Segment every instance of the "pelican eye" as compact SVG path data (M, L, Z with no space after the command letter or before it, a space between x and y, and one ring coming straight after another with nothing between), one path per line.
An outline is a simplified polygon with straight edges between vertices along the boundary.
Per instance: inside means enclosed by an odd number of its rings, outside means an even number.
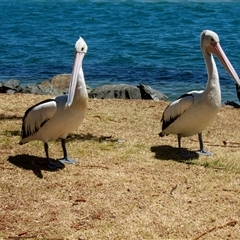
M82 52L84 49L84 47L82 47L81 50Z

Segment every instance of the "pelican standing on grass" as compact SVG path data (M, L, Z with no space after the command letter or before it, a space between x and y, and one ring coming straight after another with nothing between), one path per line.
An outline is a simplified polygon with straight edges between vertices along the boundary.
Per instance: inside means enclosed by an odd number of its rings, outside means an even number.
M190 156L181 150L181 138L191 136L198 133L198 135L200 146L200 151L197 151L198 154L209 155L213 153L205 151L202 138L202 131L205 130L214 119L218 112L221 106L221 93L217 68L212 54L215 54L219 59L231 77L240 85L240 80L236 72L226 56L220 45L218 36L215 32L208 30L204 30L201 34L201 48L207 69L208 77L208 81L204 91L192 91L185 94L180 97L175 101L169 104L163 113L161 121L162 121L162 130L159 134L160 137L170 134L176 134L178 137L178 145L181 156Z
M75 163L76 161L68 158L66 147L66 138L69 133L77 129L83 120L87 107L88 95L83 72L82 67L82 62L88 48L84 40L80 37L75 46L73 69L70 82L68 95L63 95L52 99L48 99L37 104L27 109L23 118L21 139L19 144L24 144L33 140L38 140L43 142L46 155L48 162L48 166L52 169L62 168L64 163ZM61 143L64 157L58 161L50 161L48 151L48 142L58 139L61 139Z

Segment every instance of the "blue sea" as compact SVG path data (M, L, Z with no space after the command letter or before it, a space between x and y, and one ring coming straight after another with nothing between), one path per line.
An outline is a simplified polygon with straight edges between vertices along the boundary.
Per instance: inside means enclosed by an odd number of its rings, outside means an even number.
M147 84L168 96L170 101L175 99L187 91L204 89L207 81L207 74L199 43L201 32L205 29L214 30L219 36L222 47L236 71L240 74L240 1L219 2L215 1L77 1L60 1L46 0L40 1L0 0L0 81L5 81L11 79L19 79L22 86L30 83L41 82L52 77L57 74L66 73L71 73L75 43L81 35L88 44L88 52L84 59L83 66L86 82L92 88L105 84L118 84L123 83L135 85L142 83ZM217 66L219 71L223 102L227 100L238 101L235 88L235 84L218 60L216 59Z

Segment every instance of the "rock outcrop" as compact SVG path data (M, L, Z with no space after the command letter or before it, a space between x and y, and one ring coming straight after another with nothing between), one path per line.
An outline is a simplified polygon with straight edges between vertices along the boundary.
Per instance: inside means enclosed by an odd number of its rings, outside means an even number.
M115 99L113 98L120 99L141 99L141 95L140 91L137 87L125 84L120 84L118 85L103 85L94 89L89 93L89 97L91 98L106 99Z
M88 92L90 98L107 99L140 99L157 100L155 101L162 100L168 100L168 98L163 94L147 85L143 84L136 86L125 84L119 84L117 85L104 85L97 87L93 90L87 86ZM0 82L0 93L5 93L12 94L17 93L49 95L56 96L68 93L69 84L71 76L71 74L57 74L52 79L44 81L39 84L35 83L29 84L23 87L21 87L19 80L12 79L5 82Z

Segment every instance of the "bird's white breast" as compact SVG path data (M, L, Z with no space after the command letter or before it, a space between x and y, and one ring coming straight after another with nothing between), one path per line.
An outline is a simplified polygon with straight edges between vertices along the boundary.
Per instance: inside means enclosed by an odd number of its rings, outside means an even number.
M61 96L57 98L56 97L57 108L56 112L53 117L50 118L35 134L30 136L26 139L25 138L25 142L33 140L39 140L45 142L51 141L54 140L61 138L66 138L69 133L75 131L83 121L86 112L87 106L87 100L85 101L81 101L81 104L74 104L70 107L66 107L66 96Z
M49 141L58 139L59 138L65 138L68 134L69 133L75 131L83 121L85 114L86 111L81 109L77 110L72 108L65 108L65 109L61 111L57 111L56 115L45 124L39 131L39 135L43 135L41 134L44 133L42 138L48 138L44 141ZM45 133L47 132L48 134Z
M187 110L172 123L164 132L167 134L180 134L184 137L191 136L195 134L199 133L206 129L213 121L217 114L219 110L219 106L215 105L215 106L210 103L206 101L200 101L195 103Z

